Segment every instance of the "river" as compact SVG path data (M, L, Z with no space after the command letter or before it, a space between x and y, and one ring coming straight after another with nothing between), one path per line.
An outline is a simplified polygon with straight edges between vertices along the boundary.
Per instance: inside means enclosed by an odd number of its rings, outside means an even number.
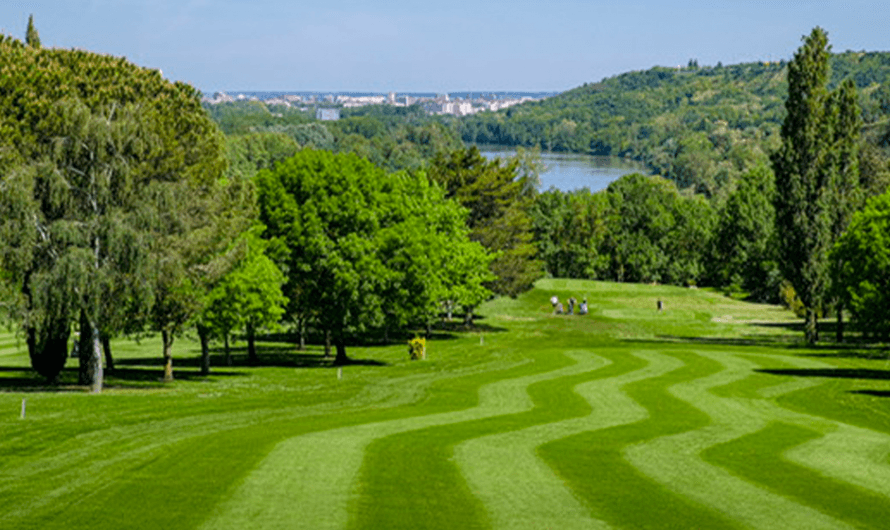
M540 190L545 191L551 188L555 188L564 191L571 191L587 187L592 192L603 190L613 181L626 174L637 173L650 174L648 168L639 162L618 157L589 155L572 153L541 152L541 158L545 167L540 176L541 184ZM514 149L489 146L479 146L480 153L488 159L496 157L510 157L516 154Z

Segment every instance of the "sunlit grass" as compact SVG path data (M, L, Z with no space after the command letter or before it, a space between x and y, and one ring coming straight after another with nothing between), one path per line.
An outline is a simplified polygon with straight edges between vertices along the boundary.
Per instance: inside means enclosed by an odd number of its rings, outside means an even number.
M890 447L890 367L878 349L854 347L803 348L797 320L780 308L750 304L700 289L543 279L534 290L516 299L499 299L482 306L476 329L437 333L428 344L428 360L410 362L406 344L352 346L348 354L358 362L337 370L317 344L300 353L293 343L261 342L259 366L249 365L243 343L236 344L233 366L224 366L221 351L214 350L212 375L200 376L197 344L185 336L175 342L174 383L162 383L159 340L114 341L117 369L97 396L76 385L76 359L71 359L59 387L48 387L30 371L22 339L0 332L0 519L2 528L566 528L765 527L775 514L816 527L882 527L890 508L890 464L871 453L883 440ZM588 298L590 316L553 315L549 298ZM819 460L834 450L842 462L868 462L868 477Z

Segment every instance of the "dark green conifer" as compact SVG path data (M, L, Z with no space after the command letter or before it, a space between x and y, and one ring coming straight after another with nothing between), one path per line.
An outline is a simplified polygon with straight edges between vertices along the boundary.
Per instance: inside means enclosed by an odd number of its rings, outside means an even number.
M32 48L40 48L41 46L39 35L34 25L33 20L33 13L29 18L26 34L25 42Z

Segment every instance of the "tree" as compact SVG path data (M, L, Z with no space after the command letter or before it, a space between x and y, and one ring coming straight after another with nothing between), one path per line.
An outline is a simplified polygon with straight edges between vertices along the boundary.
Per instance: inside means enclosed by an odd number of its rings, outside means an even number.
M776 262L777 246L775 236L775 211L773 203L775 194L775 179L769 167L761 165L743 174L736 189L730 194L720 212L715 234L713 255L714 259L715 280L719 285L742 289L748 292L752 299L760 301L775 301L778 295L778 274Z
M603 268L606 276L617 281L642 282L660 282L679 285L694 285L705 277L704 258L712 237L715 218L712 206L700 195L687 196L679 193L674 183L661 177L634 174L624 176L610 184L606 191L608 205L605 220L604 235L599 252L609 263Z
M788 98L786 102L787 114L781 129L782 145L773 157L773 167L776 179L776 220L780 251L779 264L784 277L790 282L806 309L805 339L810 344L818 341L817 318L825 303L829 285L829 269L828 252L848 216L858 182L855 145L858 140L858 107L855 102L855 91L850 83L845 83L837 93L831 94L827 91L829 47L826 33L818 26L809 35L788 66Z
M600 252L606 233L606 217L608 210L608 195L603 193L591 193L587 189L566 193L552 189L537 196L531 214L534 224L535 239L538 249L538 256L543 260L550 275L562 278L600 278L608 264L608 256L604 256Z
M124 60L85 52L36 48L5 37L0 39L0 204L4 236L0 243L4 281L19 293L13 312L27 337L33 368L53 380L64 365L71 324L81 323L81 382L101 390L102 380L100 336L124 331L128 323L138 322L148 308L153 286L146 278L151 270L149 249L158 234L158 221L168 213L158 197L171 195L172 187L186 200L220 176L223 168L221 136L201 108L197 92L188 85L166 82L157 71L142 69Z
M226 173L229 178L236 178L244 180L252 179L256 172L262 169L272 168L278 162L294 155L300 148L299 144L290 136L283 133L263 132L252 132L247 134L227 136L226 141L228 165Z
M855 211L859 209L863 202L863 190L860 182L859 161L860 132L862 128L861 112L856 87L852 80L847 79L831 94L830 105L833 132L832 151L832 176L830 202L832 218L832 241L837 241L845 231ZM839 343L843 341L844 328L843 323L844 297L836 294L839 289L835 289L835 310L837 321L836 338ZM835 265L839 269L843 265Z
M232 243L236 237L249 227L253 213L252 191L247 183L236 180L218 179L198 186L186 181L158 189L152 200L165 214L156 218L152 226L153 236L149 246L154 274L151 280L154 298L147 323L162 336L165 381L173 380L172 347L175 339L190 325L195 322L207 302L207 296L234 266L239 255Z
M255 343L257 331L264 328L275 328L284 313L286 298L282 293L282 286L286 280L284 275L271 259L264 254L268 243L257 235L265 228L257 226L243 234L236 245L240 247L239 252L242 256L234 267L209 294L208 299L200 319L204 325L217 335L223 338L225 345L227 364L230 364L229 349L229 336L234 329L243 328L247 334L249 361L255 363L257 359ZM206 357L201 368L205 373L210 370Z
M33 48L40 48L41 46L39 35L34 25L33 18L33 14L29 16L29 17L25 41L27 45Z
M536 250L533 240L533 224L529 213L536 191L533 183L538 179L534 171L538 166L521 155L505 162L499 159L488 160L474 147L456 150L447 155L440 153L434 158L429 170L430 178L444 187L447 197L454 198L469 210L468 225L471 239L478 242L497 255L490 268L497 278L491 282L490 287L495 293L514 296L530 288L543 272L542 263L536 259Z
M620 282L661 282L669 259L665 252L665 242L675 222L672 212L673 204L677 197L676 187L670 182L659 177L649 177L638 174L624 176L611 183L607 189L609 204L608 230L603 246L606 254L610 256L610 276Z
M850 309L854 320L866 335L873 335L886 340L890 335L890 191L880 196L870 199L864 209L854 215L847 231L840 237L831 254L841 298Z
M450 248L477 250L468 240L464 224L465 212L453 202L444 200L441 190L429 183L424 175L391 174L354 155L305 150L271 170L262 171L258 176L260 219L267 227L265 237L279 241L272 245L285 250L280 259L289 279L284 292L293 298L291 306L313 316L320 329L331 336L336 347L336 364L348 363L345 347L349 334L393 324L414 322L423 323L438 312L440 303L448 296L448 282L461 273L463 282L474 282L485 276L477 268L488 264L485 259L451 259Z

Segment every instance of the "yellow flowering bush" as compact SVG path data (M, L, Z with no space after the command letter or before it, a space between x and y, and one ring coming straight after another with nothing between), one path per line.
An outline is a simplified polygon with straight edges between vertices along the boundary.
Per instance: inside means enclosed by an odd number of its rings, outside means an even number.
M426 355L426 342L425 338L420 337L416 337L408 342L409 348L409 355L412 360L425 359Z

